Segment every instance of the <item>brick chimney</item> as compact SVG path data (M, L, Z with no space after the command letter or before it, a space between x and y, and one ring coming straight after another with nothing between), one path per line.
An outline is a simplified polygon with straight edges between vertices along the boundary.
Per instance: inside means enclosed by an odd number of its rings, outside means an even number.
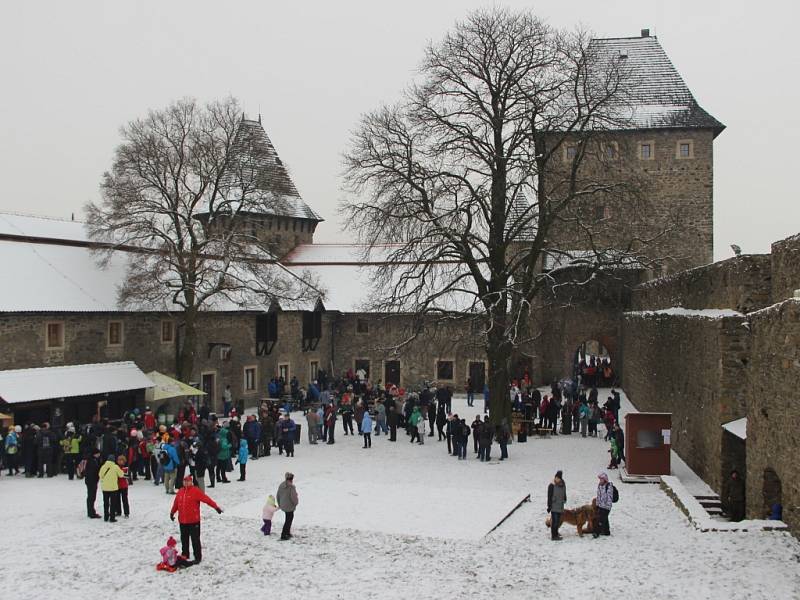
M641 29L640 35L644 38L646 37L650 37L650 30L648 29Z

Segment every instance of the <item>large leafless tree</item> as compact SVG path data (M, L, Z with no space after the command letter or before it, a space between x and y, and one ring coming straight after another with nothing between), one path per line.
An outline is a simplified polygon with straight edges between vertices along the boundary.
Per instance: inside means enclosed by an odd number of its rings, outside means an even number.
M119 256L116 247L135 248L127 254L127 279L119 291L119 305L150 310L177 311L181 317L176 373L181 378L193 376L197 322L200 311L210 308L242 309L267 307L273 299L287 303L309 301L318 291L311 276L297 277L282 269L273 259L272 249L252 225L251 216L269 214L282 199L280 189L272 190L259 172L258 163L246 149L249 140L238 138L242 113L237 101L231 98L202 105L193 99L180 100L163 109L153 111L121 128L122 143L115 150L111 171L105 173L101 182L102 202L86 204L90 237L106 244L102 257L105 262Z
M645 260L640 251L646 241L636 227L639 195L636 181L613 163L620 149L609 140L608 131L623 126L628 109L625 58L597 52L587 33L559 31L548 26L530 13L493 9L472 13L441 41L427 46L418 77L398 104L381 107L363 117L345 154L345 186L350 195L343 205L349 224L369 247L389 255L374 289L383 291L373 304L378 311L414 313L423 321L473 312L483 322L490 373L490 400L494 422L511 415L506 396L512 352L529 333L531 310L544 290L552 291L560 267L580 263L579 280L591 279L610 266ZM605 218L609 205L618 210L616 221L633 224L624 235L616 225L611 236ZM400 244L386 251L386 243Z

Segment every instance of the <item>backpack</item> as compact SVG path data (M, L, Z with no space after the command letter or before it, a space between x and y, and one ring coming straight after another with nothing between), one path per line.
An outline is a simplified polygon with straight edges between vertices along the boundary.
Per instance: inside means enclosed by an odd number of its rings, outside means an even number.
M166 450L162 449L160 449L158 453L158 459L161 465L165 466L170 463L170 459L169 455Z
M87 464L87 459L82 459L84 460L81 460L76 469L76 475L79 479L83 479L85 475L85 472Z
M617 503L619 499L619 495L618 491L616 487L612 485L612 503Z

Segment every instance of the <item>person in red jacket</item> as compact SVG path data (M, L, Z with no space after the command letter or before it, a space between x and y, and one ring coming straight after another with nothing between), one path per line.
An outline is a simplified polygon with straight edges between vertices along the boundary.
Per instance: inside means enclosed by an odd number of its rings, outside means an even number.
M223 511L212 499L207 496L198 488L193 485L193 479L191 475L186 475L183 480L183 485L176 494L170 513L170 519L175 520L175 513L179 514L180 533L182 549L181 555L184 560L188 559L190 538L194 557L194 564L200 563L202 559L202 553L200 535L200 523L201 519L200 504L202 502L214 508L220 515Z

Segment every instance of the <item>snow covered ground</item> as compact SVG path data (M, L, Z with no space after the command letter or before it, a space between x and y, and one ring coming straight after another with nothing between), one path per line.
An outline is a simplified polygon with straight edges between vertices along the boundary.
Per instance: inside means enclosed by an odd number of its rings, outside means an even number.
M448 598L620 598L694 599L699 598L800 598L800 543L786 532L700 533L656 485L618 483L621 499L611 512L612 537L593 540L564 525L562 542L551 542L545 524L546 487L557 468L564 471L570 507L586 503L594 496L598 474L608 463L607 445L600 439L563 436L510 445L510 460L499 463L496 444L492 463L448 457L444 443L428 437L424 446L410 445L402 432L396 445L383 436L374 437L372 450L362 450L361 439L341 436L339 428L336 445L309 446L304 438L292 460L277 455L248 463L248 482L219 485L209 492L227 512L220 516L205 508L203 524L204 562L175 575L155 571L159 549L178 528L167 517L172 498L148 482L137 482L130 490L132 518L111 524L85 518L83 483L60 476L51 480L0 477L3 549L1 554L7 590L61 599L97 597L278 598ZM274 493L286 470L293 470L300 497L292 542L260 534L260 509L267 494ZM484 535L528 492L533 498L491 535ZM478 411L464 409L464 400L455 400L455 408L470 421Z

